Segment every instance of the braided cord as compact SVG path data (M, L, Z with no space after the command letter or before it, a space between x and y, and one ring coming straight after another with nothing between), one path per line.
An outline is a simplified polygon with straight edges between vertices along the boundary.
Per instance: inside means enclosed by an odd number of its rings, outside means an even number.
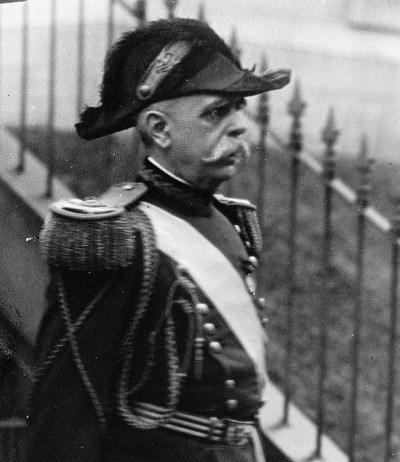
M33 409L33 401L38 391L38 385L45 377L48 372L63 349L68 344L69 336L69 332L56 343L46 358L36 370L32 385L28 399L28 409ZM106 283L97 293L91 301L82 312L73 326L73 332L78 332L80 328L92 312L94 308L99 302L116 279L117 273L114 273Z
M133 334L137 329L139 323L135 320L132 324L133 328L130 332L130 343L125 345L127 350L126 363L130 366L125 369L125 373L120 382L119 393L119 412L126 423L131 426L142 430L156 428L162 422L166 422L173 414L179 401L183 382L186 378L192 352L196 328L194 320L191 316L189 331L189 337L186 343L186 351L181 366L179 362L179 357L176 338L176 330L171 308L176 302L189 314L194 314L193 306L198 302L194 284L187 277L183 276L178 267L177 279L170 287L166 301L166 306L158 320L156 327L149 336L149 351L144 372L134 386L129 389L128 382L135 351ZM146 382L154 365L154 353L157 337L164 324L165 347L167 359L168 383L168 393L166 407L168 411L158 419L148 419L142 416L136 415L130 410L128 398L138 391ZM182 287L189 296L190 300L175 300L176 291Z
M159 318L156 325L155 329L150 333L148 341L149 345L149 351L148 355L146 359L146 369L142 374L140 378L128 391L128 395L131 396L138 392L142 387L145 383L149 377L154 365L154 361L156 342L158 335L167 316L167 313L169 313L169 308L172 305L173 295L178 285L176 281L171 287L169 291L168 300L171 300L171 304L170 306L170 302L167 302L167 308ZM134 355L134 345L132 342L131 350L132 358Z
M153 428L157 425L150 423L145 419L133 415L129 407L129 396L132 392L129 389L129 377L131 372L134 354L134 350L133 346L137 330L141 321L146 313L153 291L159 260L159 255L156 247L155 234L150 220L145 213L138 209L132 212L136 218L136 222L140 231L140 235L142 244L143 260L143 271L141 285L138 295L138 299L135 313L130 324L129 329L122 346L123 360L123 364L117 392L117 406L119 414L128 425L138 428ZM141 386L149 374L150 368L148 367L140 381ZM149 363L152 364L153 353L151 353ZM155 337L150 340L155 343ZM153 347L149 350L153 351Z
M176 409L177 403L178 403L181 390L181 383L186 376L186 374L180 371L176 339L176 333L171 311L168 315L165 331L165 343L167 355L168 371L169 384L168 385L168 399L167 406L168 412L163 416L163 420L167 420L173 413Z
M75 333L75 329L66 300L64 286L61 275L59 272L56 277L58 288L59 301L62 313L67 329L67 331L73 357L78 371L82 381L90 397L102 431L105 432L106 428L106 423L105 412L95 389L91 382L80 354L77 339Z

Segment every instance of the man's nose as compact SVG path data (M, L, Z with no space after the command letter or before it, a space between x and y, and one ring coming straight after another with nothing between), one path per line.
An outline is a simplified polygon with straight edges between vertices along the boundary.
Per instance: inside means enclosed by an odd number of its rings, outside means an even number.
M228 134L233 137L238 137L242 135L246 132L247 129L245 123L243 111L239 110L238 112L237 110L233 112L229 127Z

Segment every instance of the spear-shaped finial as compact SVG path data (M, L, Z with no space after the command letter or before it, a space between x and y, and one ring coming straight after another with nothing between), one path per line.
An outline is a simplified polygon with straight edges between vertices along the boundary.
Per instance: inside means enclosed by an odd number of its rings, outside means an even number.
M261 73L265 72L268 68L268 63L267 58L265 53L263 53L261 54L260 63L260 71Z
M365 134L363 134L361 140L359 154L358 158L359 160L359 165L362 164L366 163L365 162L368 158L368 142L367 135Z
M328 146L333 146L335 143L339 134L339 132L336 128L336 123L335 118L334 109L331 107L328 112L328 114L326 124L322 131L322 139L327 145Z
M292 117L292 121L290 133L290 140L289 145L290 149L294 155L294 157L297 157L302 148L301 116L303 112L306 105L302 98L301 94L300 83L297 79L294 89L292 98L289 102L288 107L288 112Z
M168 17L169 19L173 19L175 10L178 3L178 0L164 0L165 5L168 11Z
M268 97L268 93L264 92L259 95L258 105L258 109L257 118L262 127L266 127L269 123L269 116ZM268 67L267 60L265 53L262 53L260 60L260 72L262 73L266 71Z
M288 110L289 114L296 118L302 117L301 116L306 106L306 104L302 99L301 91L300 82L298 79L295 84L292 98L289 102L288 106Z
M207 23L205 12L205 9L204 2L202 1L199 6L198 16L198 20L203 23Z
M237 32L235 27L233 27L232 30L230 40L230 47L232 52L239 61L241 56L242 51L239 47L238 43Z
M331 107L328 112L328 114L325 126L322 131L322 139L326 145L324 161L323 160L324 170L324 175L327 180L331 180L334 176L335 166L335 162L334 158L335 156L334 145L340 132L336 128L335 116L333 108Z
M146 0L137 0L133 11L138 21L140 27L144 25L146 21L146 17L147 7Z
M371 188L371 174L374 163L373 159L368 158L368 141L367 136L363 133L361 140L360 147L357 164L357 168L359 175L359 182L357 190L358 194L359 201L363 206L367 205Z

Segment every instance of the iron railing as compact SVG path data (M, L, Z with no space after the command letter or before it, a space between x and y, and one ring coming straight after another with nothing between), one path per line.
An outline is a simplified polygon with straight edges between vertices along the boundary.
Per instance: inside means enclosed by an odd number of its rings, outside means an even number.
M299 248L298 244L299 186L301 179L301 168L304 167L321 180L324 190L323 201L323 233L321 247L321 263L324 289L321 294L321 300L319 314L319 369L315 453L311 456L318 458L323 456L322 436L326 429L326 384L328 367L327 358L329 334L328 323L328 310L336 308L329 301L329 283L333 266L332 260L333 222L333 199L336 194L355 212L355 231L357 246L355 262L356 272L354 283L354 300L351 357L352 378L350 384L348 439L346 446L350 462L367 459L359 459L357 445L359 425L360 358L362 346L361 333L365 319L363 308L363 298L366 267L365 256L367 249L366 237L367 225L371 224L384 236L389 240L391 247L391 259L390 301L387 309L390 313L388 344L386 356L387 367L386 409L382 418L384 426L384 446L380 460L387 462L399 457L397 437L395 431L395 420L398 416L396 405L398 398L396 391L396 368L398 341L398 299L400 220L398 216L388 219L370 205L370 196L371 188L370 179L372 160L368 158L366 136L362 138L357 165L359 176L358 187L354 190L346 185L343 181L335 177L335 155L334 146L339 133L335 126L333 110L329 112L327 123L322 132L322 140L326 146L323 161L319 162L312 156L303 151L301 127L301 118L305 105L300 93L300 87L297 81L288 109L292 119L289 142L287 146L279 140L281 145L291 155L290 180L290 204L288 217L288 287L286 328L285 391L285 401L282 417L284 425L290 425L289 404L293 396L292 384L293 374L294 322L294 308L297 290L296 272L297 266L296 255ZM378 460L375 455L369 460Z
M342 425L347 425L348 441L340 443L346 448L350 462L356 461L358 456L360 371L361 336L365 317L363 300L366 276L367 226L371 224L390 241L391 249L390 303L387 309L390 313L386 355L387 369L386 392L386 408L382 417L383 430L382 438L384 447L381 452L379 461L389 462L399 456L395 435L395 426L399 418L397 410L399 398L396 388L397 384L396 355L399 340L397 323L399 267L400 217L386 218L370 205L370 181L371 163L367 154L367 140L363 138L358 162L359 184L355 191L335 176L335 144L339 134L335 124L334 111L330 110L321 136L325 146L323 160L317 160L303 149L302 117L305 107L298 81L288 108L292 120L288 143L284 142L269 130L269 100L266 94L260 96L256 114L249 114L260 124L260 139L257 151L258 157L259 186L256 197L262 228L267 227L266 202L268 195L266 173L269 163L269 151L272 147L280 149L289 156L290 195L288 217L287 245L288 251L287 269L286 332L284 375L284 406L282 410L282 425L290 425L290 405L296 394L293 384L297 286L298 273L300 188L304 168L320 180L323 190L321 201L323 205L321 247L321 272L322 288L320 300L319 323L318 367L315 452L309 457L322 457L324 452L322 437L327 431L327 383L329 371L328 359L330 330L327 321L329 310L336 309L331 304L329 287L334 266L333 251L335 198L339 197L354 213L354 224L357 247L355 260L356 276L354 280L351 353L351 365L352 377L348 384L349 396L349 412ZM51 5L50 22L47 133L48 138L47 167L47 181L43 191L46 196L51 197L54 172L54 153L56 149L55 118L56 104L56 70L60 58L56 48L58 32L56 0L49 0ZM21 94L19 124L20 150L16 174L23 175L26 169L25 159L27 132L27 91L29 80L29 1L22 8ZM87 13L83 0L79 0L77 43L78 50L76 72L76 113L81 112L85 99L85 64L86 42L85 36ZM109 0L107 27L107 47L113 42L116 27L115 8L121 8L140 25L146 21L147 1ZM22 421L12 420L0 424L0 453L5 461L19 460L15 440L24 427ZM174 0L164 0L168 17L173 17L178 2ZM236 32L232 32L231 45L235 54L240 55ZM199 18L205 22L204 6L200 4ZM264 55L261 60L261 70L268 68Z

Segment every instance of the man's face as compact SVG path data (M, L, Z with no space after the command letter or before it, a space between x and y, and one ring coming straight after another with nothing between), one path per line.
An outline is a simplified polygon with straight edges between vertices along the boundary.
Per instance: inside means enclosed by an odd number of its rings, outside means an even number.
M174 173L190 183L203 189L214 190L223 182L230 179L235 173L239 162L248 155L248 149L242 138L245 129L242 118L241 110L245 104L244 98L230 98L214 95L195 95L174 100L169 112L171 144L168 155L170 167Z

